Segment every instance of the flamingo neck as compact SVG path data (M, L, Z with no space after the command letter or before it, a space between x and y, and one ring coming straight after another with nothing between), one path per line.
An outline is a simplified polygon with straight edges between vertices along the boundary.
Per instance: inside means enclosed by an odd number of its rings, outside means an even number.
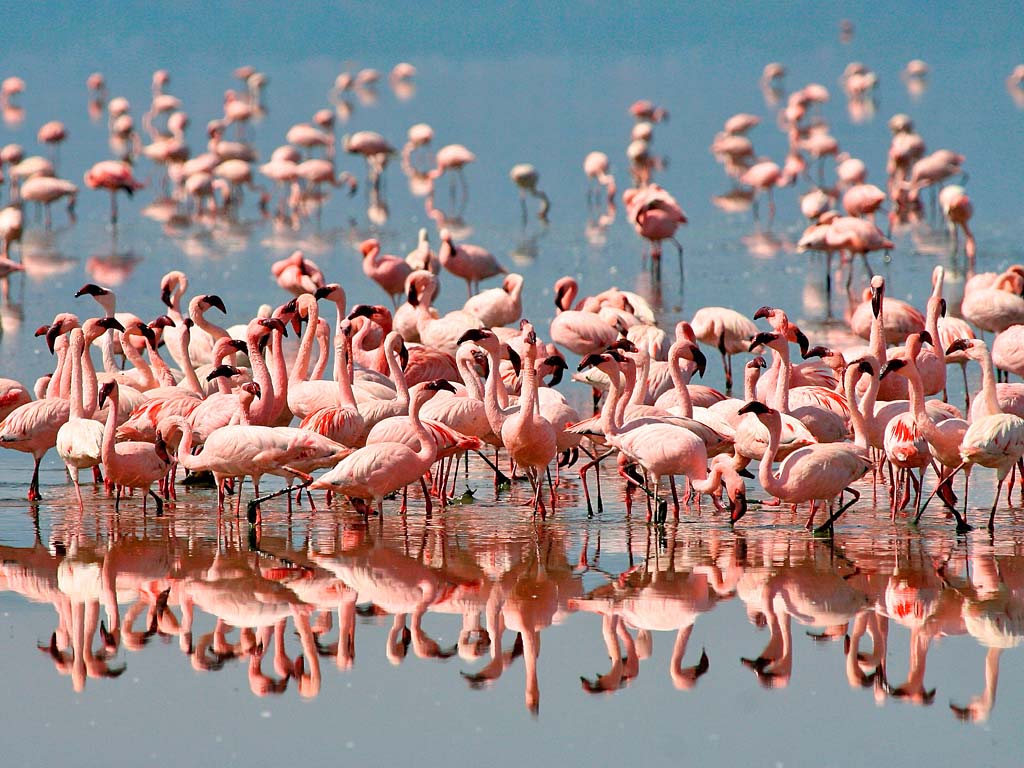
M906 358L905 372L909 383L909 393L910 411L914 417L917 428L926 441L930 443L940 440L942 436L927 412L926 407L923 381L917 365L917 355L912 356L908 354Z
M151 367L142 355L131 343L128 337L122 334L121 341L122 349L126 358L143 377L143 389L151 389L157 387L159 383L156 378Z
M419 440L419 448L415 453L425 468L430 466L435 461L437 450L437 444L433 436L423 423L420 417L420 410L423 404L433 396L434 392L425 388L421 388L412 399L409 410L410 421Z
M669 369L670 373L678 399L678 405L684 417L692 418L693 412L692 400L688 388L687 383L682 372L680 364L681 353L679 348L675 343L669 353Z
M641 350L639 369L637 372L629 400L629 405L639 405L645 403L648 392L648 381L650 372L651 362L650 356L645 350Z
M617 434L620 430L621 420L618 416L618 402L622 397L623 392L620 380L620 372L618 367L610 367L605 371L609 378L609 392L601 413L601 426L606 438Z
M849 406L851 423L854 431L855 444L866 450L868 447L866 422L864 414L861 409L863 405L858 403L856 393L856 384L860 377L859 369L852 365L847 368L844 378L845 395Z
M91 418L97 409L98 385L96 371L91 356L89 343L84 343L81 359L83 379L83 401L86 418Z
M982 373L982 384L981 391L978 396L981 401L979 407L982 415L990 415L999 414L1003 412L998 400L994 371L990 353L985 349L984 354L980 361Z
M115 374L119 372L119 367L116 362L114 350L114 329L108 329L106 333L101 338L101 345L103 368L106 373Z
M780 360L778 377L776 381L776 385L775 402L773 407L781 413L788 414L790 410L789 405L789 396L791 383L792 369L788 342L783 341L782 349L777 352Z
M250 365L253 381L259 385L261 390L261 397L257 406L251 409L251 418L253 423L264 425L268 424L275 412L274 410L276 397L272 380L263 355L259 350L259 343L260 335L250 333L248 338Z
M177 383L172 372L156 348L150 348L150 359L160 386L170 387L174 387Z
M463 352L464 347L460 347L456 355L456 363L469 397L482 402L484 398L484 392L479 378L472 364L471 356L468 352Z
M507 416L498 403L499 369L500 362L497 353L488 349L489 368L485 384L485 395L484 399L485 413L494 435L500 435L502 426Z
M521 390L520 409L520 415L525 419L532 419L535 413L539 411L538 398L538 386L536 368L537 349L535 344L528 344L523 362L523 382Z
M204 397L206 391L199 380L194 367L193 362L189 354L189 350L191 331L187 326L183 328L179 337L180 345L180 358L184 375L184 379L187 387L201 397Z
M71 355L71 389L69 406L71 419L81 419L85 417L85 407L83 397L82 374L82 367L83 337L79 329L74 329L71 334L69 349L69 355Z
M102 463L108 474L116 459L115 439L119 402L119 390L115 384L107 400L108 408L107 417L105 422L101 450Z
M746 403L757 399L756 389L758 381L760 377L760 368L755 365L745 369L744 378L744 399Z
M192 313L192 318L196 326L205 331L212 337L214 341L223 338L229 338L229 335L224 328L208 320L205 316L205 312L201 311L196 311Z
M395 383L397 395L396 399L400 402L407 405L410 401L409 390L405 374L401 367L397 350L388 346L385 351L387 359L388 370L392 381Z
M316 303L311 303L309 307L306 329L301 340L295 360L293 364L289 378L292 383L308 380L310 358L319 319L319 312Z
M886 352L886 345L884 327L884 292L879 305L879 311L877 316L873 318L870 330L869 345L870 352L876 357L879 365L884 365L887 359Z
M283 349L283 334L277 334L271 341L271 362L272 368L270 372L275 401L275 406L272 412L272 421L276 421L287 405L288 381L288 372Z
M759 481L766 492L775 496L780 496L785 489L773 473L772 468L780 443L782 422L779 414L771 415L766 426L769 432L769 441L759 465Z
M357 409L348 366L350 340L342 334L336 341L335 349L337 362L335 371L337 380L340 406L346 408Z

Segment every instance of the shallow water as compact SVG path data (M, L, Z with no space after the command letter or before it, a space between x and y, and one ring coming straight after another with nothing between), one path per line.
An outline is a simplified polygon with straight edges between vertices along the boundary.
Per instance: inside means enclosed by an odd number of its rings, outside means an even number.
M706 764L859 765L913 758L1009 766L1019 754L1021 571L1022 505L1001 505L994 537L979 531L961 539L932 507L919 529L889 519L884 486L872 491L840 522L834 543L811 539L801 516L754 506L735 530L705 506L660 529L645 524L642 506L626 519L620 485L605 478L605 511L589 518L572 469L548 520L532 519L524 487L496 495L476 459L458 485L476 489L475 500L426 517L416 491L406 519L389 500L383 520L364 521L345 506L287 514L281 500L269 505L258 541L230 514L218 525L212 491L188 491L159 519L130 497L114 515L113 500L90 488L82 516L56 455L43 461L43 504L23 502L31 459L5 450L0 453L0 645L5 765L47 764L75 749L108 763L260 762L311 755L350 757L371 764L424 755L497 764L634 760L663 764L695 757ZM676 12L652 28L629 15L590 19L577 7L557 22L522 5L497 8L486 20L462 19L460 36L420 9L383 23L359 9L306 11L281 20L245 4L213 16L187 3L183 10L122 10L72 25L54 25L55 8L18 8L0 56L0 72L26 78L22 122L0 124L0 144L17 141L34 153L36 128L50 118L66 121L71 139L61 148L60 174L78 182L91 163L108 155L105 121L88 119L84 79L94 69L105 71L112 94L129 96L137 119L146 107L151 70L166 65L192 119L188 142L199 152L235 66L250 61L269 74L266 115L254 126L255 144L266 158L290 126L328 104L325 94L346 60L383 69L405 58L420 68L413 92L403 101L387 85L352 95L344 131L374 129L399 145L410 123L428 121L439 145L460 141L476 152L462 224L469 240L488 247L526 278L525 313L542 333L553 315L551 283L573 273L588 293L616 284L654 300L665 328L706 304L724 304L748 313L765 303L786 308L819 344L842 338L835 322L849 308L840 290L827 307L823 263L793 251L803 226L793 189L779 191L777 221L769 228L713 205L730 187L707 149L723 119L740 110L765 118L751 135L759 152L779 159L786 146L756 81L766 61L784 60L791 89L816 79L834 91L823 111L844 148L868 162L871 182L883 177L888 115L908 111L931 148L950 147L967 154L981 272L1024 260L1019 202L1021 112L1002 84L1020 52L1008 19L1020 9L990 5L983 15L945 8L879 17L873 6ZM269 263L300 247L347 289L350 304L385 299L358 269L358 241L374 233L388 252L406 254L429 219L395 163L385 174L387 223L370 225L365 194L335 197L297 232L262 219L251 195L233 221L161 223L154 205L159 176L143 161L149 187L121 204L121 223L109 228L106 195L82 189L73 225L61 207L49 232L31 213L21 252L27 269L0 310L0 374L31 382L53 363L32 332L61 308L94 313L92 299L71 297L89 279L117 288L121 307L148 318L159 313L158 278L172 266L187 270L195 291L221 294L232 324L286 298L269 277ZM622 211L603 229L588 215L581 161L592 148L607 151L622 189L630 103L643 96L667 106L673 118L656 129L655 149L671 161L657 178L686 209L684 282L669 247L660 285L641 264L642 247ZM894 295L923 305L932 265L945 264L952 307L964 271L940 225L899 232L891 263L872 259ZM882 76L874 118L855 123L835 82L844 65L862 59ZM523 228L509 167L534 162L553 205L549 227L530 217ZM106 658L97 619L111 628L99 584L113 578L122 629ZM898 77L904 63L919 55L933 67L927 90L913 98ZM961 725L949 705L965 706L986 688L986 660L1002 674L973 707L978 725ZM976 472L971 515L992 503L991 476ZM462 284L447 278L439 303L450 310L462 303ZM838 19L848 15L857 27L850 45L838 43ZM710 349L706 384L724 386L719 362ZM490 631L460 638L464 611ZM194 602L191 639L182 628L189 600ZM130 748L112 749L111 735L131 737ZM563 383L582 408L589 393ZM343 157L339 165L362 176L362 164ZM534 689L529 661L540 637ZM338 649L340 622L355 626ZM962 401L955 368L949 398ZM834 641L811 638L830 627ZM404 613L407 636L391 615Z

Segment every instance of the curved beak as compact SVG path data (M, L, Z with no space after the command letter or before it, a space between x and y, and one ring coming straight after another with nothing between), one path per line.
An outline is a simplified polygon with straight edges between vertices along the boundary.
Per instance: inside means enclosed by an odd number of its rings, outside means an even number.
M204 301L208 306L216 308L226 315L226 308L221 298L217 295L206 295Z

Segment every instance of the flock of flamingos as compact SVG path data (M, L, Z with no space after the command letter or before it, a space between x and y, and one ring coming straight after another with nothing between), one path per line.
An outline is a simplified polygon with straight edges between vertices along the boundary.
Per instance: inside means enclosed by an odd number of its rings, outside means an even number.
M996 470L997 489L986 522L993 529L1004 487L1024 453L1024 384L1001 381L1001 372L1024 374L1024 266L977 274L964 156L928 145L909 115L894 115L882 187L869 182L866 163L842 152L819 108L832 94L818 83L784 93L785 67L769 64L761 79L789 145L781 164L758 155L751 139L762 118L744 113L728 118L710 149L756 214L764 196L774 217L774 188L801 185L800 209L809 222L798 248L823 253L852 293L856 259L870 275L849 327L865 343L844 349L815 346L781 307L704 307L671 328L658 326L659 309L634 292L579 284L568 276L553 285L556 315L547 328L522 317L524 281L484 247L459 240L459 214L469 194L464 169L476 156L460 143L433 149L434 131L426 124L413 125L402 148L371 130L336 138L336 110L324 109L286 131L283 144L261 165L249 137L268 79L249 66L234 72L242 86L225 93L223 114L208 122L206 151L194 155L185 139L190 120L163 69L152 77L152 101L137 123L127 98L109 97L102 74L88 79L90 110L107 117L111 156L88 169L85 186L110 193L110 224L116 227L119 195L140 190L138 167L150 163L171 216L231 217L253 193L263 214L294 228L317 216L333 188L368 188L371 218L385 216L381 182L394 158L436 225L408 255L387 254L376 238L361 242L362 268L382 291L350 299L343 270L331 275L298 250L271 268L281 290L246 324L227 328L215 321L232 297L190 293L187 275L172 269L151 289L167 310L154 320L126 312L110 287L87 282L38 334L53 355L53 372L35 382L0 381L0 446L33 457L28 499L40 499L39 463L53 447L66 465L81 508L83 475L115 494L163 509L181 482L212 482L220 514L233 502L239 514L245 478L254 486L246 511L252 525L275 496L283 503L351 503L361 514L382 514L395 493L404 514L412 495L427 507L451 503L462 457L479 456L494 474L496 488L526 478L532 487L531 512L548 516L569 470L579 472L589 508L605 506L599 469L615 466L629 511L638 492L649 520L659 523L705 496L734 524L748 512L748 487L760 485L767 505L806 508L807 526L826 536L862 493L865 475L887 487L892 519L944 509L960 533L970 529L969 481L976 467ZM630 186L619 193L607 153L593 151L583 160L594 211L611 221L619 207L647 245L650 269L660 279L664 241L677 243L676 232L688 220L676 199L656 181L663 164L652 145L664 108L637 100L627 154ZM926 219L929 200L947 221L956 249L962 237L968 273L958 317L944 298L944 267L917 277L929 296L921 309L886 295L885 278L872 272L868 255L893 250L892 231ZM72 216L79 185L58 175L58 151L68 132L54 120L37 132L48 158L8 144L0 152L10 203L0 211L3 279L22 269L17 250L30 202L49 207L64 199ZM851 109L869 104L878 79L865 65L851 63L840 80ZM524 207L534 198L545 221L552 207L533 165L519 164L509 172ZM981 368L981 388L961 404L946 398L949 366ZM461 308L441 314L434 304L447 275L466 281L467 298ZM346 94L383 78L375 69L339 75L331 94L339 110ZM557 388L569 367L593 400L593 413ZM26 84L13 76L0 85L0 108L13 111ZM694 381L706 371L709 356L725 368L725 393ZM337 168L341 151L365 160L365 180ZM400 63L386 77L396 89L413 82L415 67ZM447 175L453 216L440 210L434 192ZM928 78L927 64L913 61L904 73L909 82ZM735 355L742 357L742 393L732 394ZM285 487L260 496L265 476L284 479ZM1024 74L1016 71L1007 85L1020 89ZM978 332L996 333L990 348Z

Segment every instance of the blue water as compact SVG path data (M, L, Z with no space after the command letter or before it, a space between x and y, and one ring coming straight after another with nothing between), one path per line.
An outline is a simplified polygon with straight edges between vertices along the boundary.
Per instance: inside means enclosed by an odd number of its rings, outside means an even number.
M140 597L136 570L161 587L205 580L216 550L264 569L295 561L326 582L322 558L361 541L399 554L443 583L534 594L543 647L538 664L539 708L532 714L523 658L515 658L495 684L472 691L459 672L477 672L487 660L407 658L395 665L384 654L391 616L359 618L354 665L339 671L332 656L321 657L319 695L303 698L293 678L282 696L258 698L249 691L248 659L227 660L219 671L199 672L166 625L138 651L121 646L110 662L121 677L87 680L82 691L42 652L56 626L53 608L26 600L9 581L0 596L5 765L48 765L76 750L82 764L234 762L351 758L367 765L413 759L576 764L640 759L649 764L882 765L909 759L1011 766L1019 761L1020 663L1016 649L1003 653L996 705L985 723L960 724L949 709L983 690L985 647L954 614L986 599L977 575L998 558L1001 592L1013 595L1022 524L1019 507L1003 508L994 541L981 532L957 542L944 519L927 517L920 531L889 522L885 499L855 508L833 547L807 538L800 517L755 508L735 532L707 510L660 535L638 516L625 522L619 485L609 484L605 514L588 520L576 482L563 489L556 517L543 524L529 518L524 489L496 500L475 461L468 483L481 500L425 521L418 496L405 524L390 501L382 529L344 511L269 511L258 556L250 552L245 527L217 526L209 491L190 494L165 518L143 517L136 497L115 518L111 501L97 491L80 518L56 456L43 461L44 504L35 510L23 501L31 461L5 450L0 453L0 538L6 567L34 553L49 575L59 560L107 562L141 539L152 551L123 570L122 616ZM88 120L84 82L93 70L105 73L111 94L129 97L137 122L148 103L151 71L164 66L193 121L187 136L194 153L205 148L205 121L217 116L234 67L249 62L268 75L267 114L253 129L261 157L267 158L289 127L328 105L327 92L342 67L377 66L385 76L371 105L354 93L345 132L373 128L400 146L409 125L426 120L436 131L435 146L464 142L479 158L469 169L468 240L488 247L527 278L526 314L543 333L553 313L550 285L562 274L576 274L588 294L617 283L660 301L665 326L707 304L724 304L748 313L763 303L781 306L826 340L822 264L792 251L804 225L792 189L778 191L778 216L770 230L710 202L730 186L707 149L724 119L739 110L760 114L764 122L750 134L758 152L781 161L786 143L756 82L765 62L786 63L788 89L819 81L833 92L823 111L842 147L869 163L869 181L882 182L890 114L911 113L930 149L948 147L966 154L981 272L1024 260L1019 196L1021 112L1003 83L1020 56L1016 4L879 7L874 4L717 4L712 10L498 3L487 8L313 4L287 9L252 3L82 7L68 3L6 8L0 73L26 79L21 126L0 124L0 144L19 142L32 154L38 125L55 118L68 125L58 171L81 185L83 171L108 154L105 123ZM87 279L115 286L122 307L145 317L159 313L158 278L172 266L186 269L194 288L224 296L230 322L243 322L260 303L286 299L269 277L269 264L298 246L346 287L351 304L385 298L358 269L358 240L375 233L389 252L405 254L428 219L394 163L384 178L390 218L378 227L367 221L365 196L334 196L316 223L290 233L261 220L251 196L235 222L166 227L142 214L155 195L156 173L143 161L138 172L151 183L123 206L116 233L107 225L107 195L82 189L74 226L56 209L52 233L29 211L22 253L30 269L1 311L0 374L31 382L53 363L32 332L61 309L94 312L90 298L71 299ZM827 596L841 580L863 597L862 616L887 616L886 591L908 574L924 586L929 645L924 688L938 690L930 707L846 682L843 642L817 643L805 636L806 604L793 599L793 671L788 686L769 691L740 660L761 654L769 632L755 629L756 585L819 585ZM710 667L692 690L678 691L666 674L676 631L656 631L638 674L614 694L584 694L579 678L610 668L598 618L570 600L605 596L626 570L663 571L673 543L676 570L692 581L715 566L753 587L726 586L696 619L683 664L695 665L705 647ZM621 189L628 185L624 150L632 123L626 107L641 96L669 108L671 121L656 128L654 148L670 160L657 180L677 197L691 221L678 235L686 251L682 285L669 247L660 290L641 266L642 246L621 210L609 230L588 240L582 158L593 149L608 152ZM953 297L964 270L939 227L900 236L890 264L874 259L894 295L922 305L933 264L946 264ZM875 118L853 123L836 79L851 60L862 60L880 75ZM531 217L524 230L508 168L526 160L536 165L553 206L548 228ZM891 620L885 678L895 687L906 678L912 620ZM425 633L446 648L457 642L461 619L433 607L422 617ZM413 97L400 101L385 82L389 67L403 59L418 67ZM932 66L926 92L913 99L898 74L915 56ZM199 608L193 638L214 631L215 613ZM460 305L463 286L447 279L441 308ZM980 507L992 496L984 473L971 492ZM300 651L291 616L284 631L290 658ZM724 386L717 361L711 354L706 383ZM839 43L839 19L854 22L853 41ZM361 162L342 157L338 165L362 176ZM337 641L337 610L323 643ZM589 393L562 385L582 405ZM832 313L842 317L846 300L837 296Z

